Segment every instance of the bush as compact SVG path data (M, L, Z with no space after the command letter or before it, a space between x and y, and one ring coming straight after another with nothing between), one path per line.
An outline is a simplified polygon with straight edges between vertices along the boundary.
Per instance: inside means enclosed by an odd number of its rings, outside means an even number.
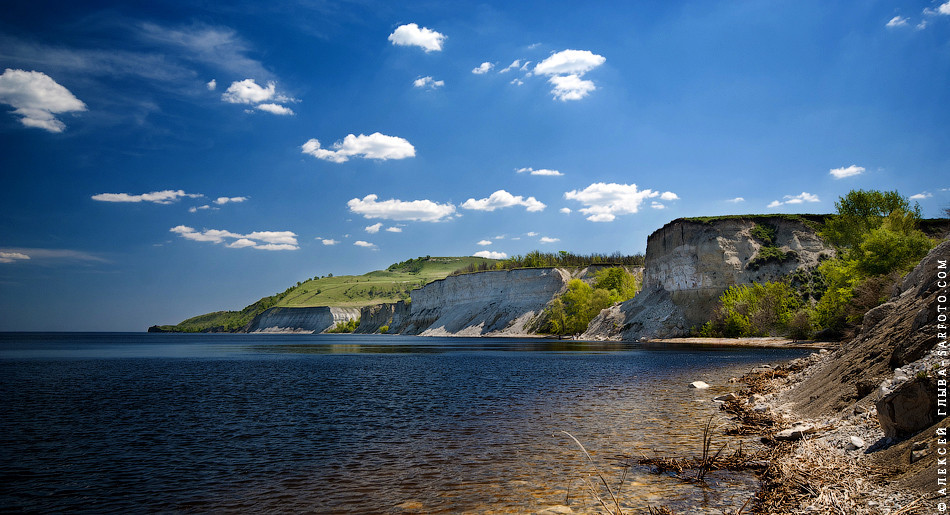
M805 307L798 295L789 285L783 282L770 282L762 284L738 285L731 287L719 297L719 305L713 319L701 328L701 335L706 336L741 337L783 335L790 333L790 325L795 315Z
M359 317L355 319L350 319L346 321L342 321L337 323L334 328L328 330L327 333L352 333L358 328L360 321Z
M379 332L383 334L388 333L389 329L389 326L387 325L383 325L379 327Z

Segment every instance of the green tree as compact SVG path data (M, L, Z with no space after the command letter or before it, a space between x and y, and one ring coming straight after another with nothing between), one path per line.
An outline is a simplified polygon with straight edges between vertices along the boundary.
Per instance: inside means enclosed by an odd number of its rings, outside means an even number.
M614 299L611 303L616 302L621 302L629 299L636 295L640 288L640 283L634 275L621 267L611 267L599 271L594 274L595 279L594 284L594 289L603 289L609 291Z
M897 191L859 190L852 190L838 200L835 204L837 215L826 222L822 236L838 247L846 250L858 247L868 234L873 230L881 226L886 219L896 212L901 212L911 215L916 226L916 221L920 219L920 207L916 204L912 206L907 198L901 195Z

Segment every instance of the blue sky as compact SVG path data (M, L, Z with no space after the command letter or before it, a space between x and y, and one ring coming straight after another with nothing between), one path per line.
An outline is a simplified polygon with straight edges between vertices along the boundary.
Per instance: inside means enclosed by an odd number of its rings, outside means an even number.
M260 2L18 2L5 5L0 24L0 163L0 330L139 330L219 309L236 309L314 275L362 273L419 255L517 255L531 250L642 253L648 234L677 217L745 213L833 212L835 199L852 189L895 189L919 202L926 217L938 217L950 201L950 1L906 1L557 2L301 2Z

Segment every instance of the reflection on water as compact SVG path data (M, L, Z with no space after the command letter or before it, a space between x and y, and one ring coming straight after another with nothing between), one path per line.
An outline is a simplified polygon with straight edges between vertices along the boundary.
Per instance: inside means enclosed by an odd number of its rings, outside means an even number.
M37 511L293 511L375 513L405 510L429 513L525 513L552 504L569 504L577 513L598 509L583 480L592 472L582 452L561 430L577 436L609 479L619 481L621 469L609 465L614 454L698 455L701 451L701 425L709 415L719 415L711 397L728 390L726 379L755 364L794 357L801 351L648 347L631 343L323 335L0 335L0 394L4 415L0 420L0 506ZM628 477L621 497L631 509L664 504L679 512L719 512L718 507L739 507L756 487L750 477L713 473L708 489L634 468ZM699 378L715 386L703 392L685 387Z

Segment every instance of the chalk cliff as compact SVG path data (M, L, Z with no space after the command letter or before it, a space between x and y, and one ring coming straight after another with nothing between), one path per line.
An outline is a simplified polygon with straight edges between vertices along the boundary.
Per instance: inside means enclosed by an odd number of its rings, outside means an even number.
M539 268L474 273L448 277L428 284L412 292L407 314L404 308L393 307L390 332L414 335L437 336L514 336L531 333L531 324L549 302L564 290L571 277L567 271L554 268ZM380 322L374 318L371 324Z
M820 260L834 255L834 250L820 238L804 217L764 216L750 216L713 219L676 219L648 236L645 258L644 283L640 294L619 306L606 310L593 321L584 337L632 340L641 338L685 336L693 326L699 326L709 319L719 295L733 285L777 280L797 270L814 268ZM764 241L758 232L766 228L770 241Z
M363 334L372 334L381 332L381 327L386 326L390 329L386 332L393 333L398 332L398 328L402 326L406 318L409 315L410 305L403 301L393 303L386 303L369 306L366 306L360 309L360 324L355 332Z
M334 327L336 323L358 318L360 314L360 308L322 307L275 307L266 310L254 318L243 332L283 332L306 333L320 333Z

